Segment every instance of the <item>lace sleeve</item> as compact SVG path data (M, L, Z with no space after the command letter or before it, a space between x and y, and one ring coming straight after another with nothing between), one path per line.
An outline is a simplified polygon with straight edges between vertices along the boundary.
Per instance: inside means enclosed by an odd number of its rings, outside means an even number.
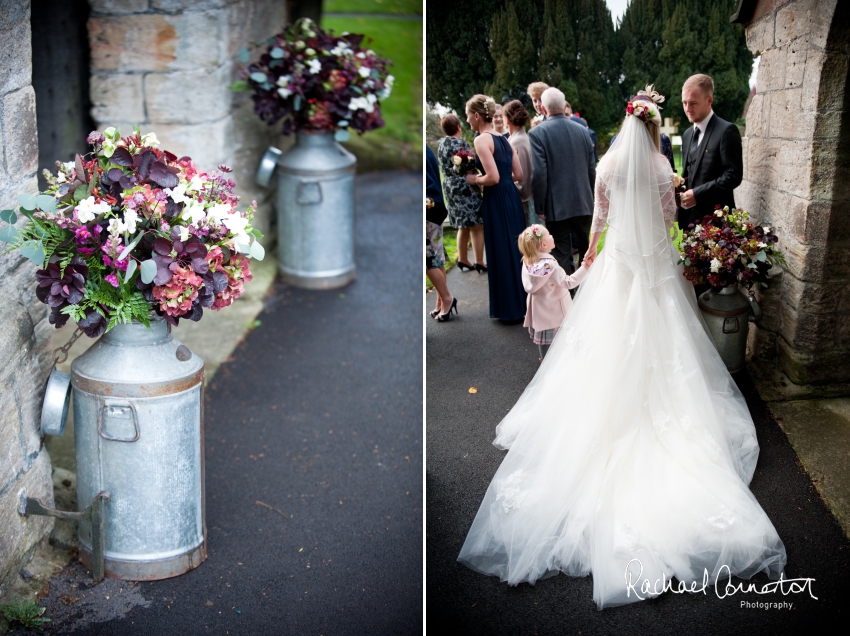
M595 185L595 197L593 217L591 228L591 233L602 232L606 225L609 213L609 200L607 196L604 180L597 174Z
M668 224L676 220L676 216L677 208L674 189L671 176L671 182L664 182L659 184L662 210L664 219ZM659 162L659 169L664 171L660 174L670 173L669 164L666 158L662 156Z

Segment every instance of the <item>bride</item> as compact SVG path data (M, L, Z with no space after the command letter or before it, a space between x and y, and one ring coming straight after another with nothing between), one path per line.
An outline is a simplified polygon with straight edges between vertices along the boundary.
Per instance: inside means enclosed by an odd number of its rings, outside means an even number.
M518 401L496 429L495 447L509 450L488 489L457 560L469 567L515 585L562 573L574 576L593 574L593 596L598 609L637 601L662 591L665 579L701 589L706 572L711 585L730 574L747 579L761 571L776 580L787 562L784 544L748 487L759 453L753 422L743 398L711 342L697 308L693 287L684 279L669 235L676 209L670 164L660 152L658 104L664 99L649 87L630 103L621 130L597 169L592 245L585 259L595 262L540 369ZM596 243L607 221L605 249L596 257Z

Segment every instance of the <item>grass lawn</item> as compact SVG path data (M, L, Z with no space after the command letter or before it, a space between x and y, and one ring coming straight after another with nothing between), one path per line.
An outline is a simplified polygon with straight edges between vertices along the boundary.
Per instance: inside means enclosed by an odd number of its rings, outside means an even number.
M322 8L324 13L377 13L407 15L423 15L423 0L325 0Z
M382 116L387 124L384 128L361 135L355 134L344 145L358 157L360 171L405 167L411 169L421 169L423 161L422 146L422 79L423 75L422 58L423 21L363 16L339 18L323 16L322 27L340 33L345 31L367 35L363 44L394 63L388 70L395 78L392 95L381 103ZM337 0L324 6L326 12L346 12L365 11L362 6L376 4L365 0ZM397 13L410 13L412 4L406 0L384 0L388 8L378 5L382 13L390 13L389 6L401 7Z

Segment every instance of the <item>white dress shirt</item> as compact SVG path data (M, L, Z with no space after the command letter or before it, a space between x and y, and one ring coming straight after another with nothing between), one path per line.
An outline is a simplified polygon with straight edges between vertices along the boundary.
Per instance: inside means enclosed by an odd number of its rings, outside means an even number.
M705 135L708 123L713 115L713 110L710 110L709 114L699 124L695 124L694 127L700 129L700 135L697 144L697 148L700 145Z

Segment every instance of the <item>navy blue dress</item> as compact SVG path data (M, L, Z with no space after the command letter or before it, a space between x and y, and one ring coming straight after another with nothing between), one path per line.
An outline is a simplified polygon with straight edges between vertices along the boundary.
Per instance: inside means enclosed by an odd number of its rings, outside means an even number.
M497 185L484 187L482 207L484 241L488 273L490 308L490 316L506 322L523 320L526 312L526 293L523 287L521 277L522 258L518 246L518 237L526 228L522 203L519 192L512 179L512 163L513 149L503 136L491 134L494 144L494 159L501 179ZM476 155L476 166L484 174L484 167Z

